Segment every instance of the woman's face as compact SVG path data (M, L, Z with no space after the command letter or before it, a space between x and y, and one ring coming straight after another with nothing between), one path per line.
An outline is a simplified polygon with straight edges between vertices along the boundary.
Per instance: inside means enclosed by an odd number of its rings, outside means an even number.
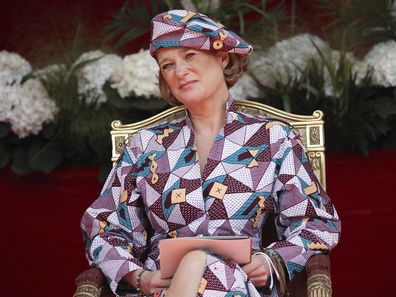
M224 77L223 70L228 63L229 57L227 54L217 55L207 51L181 47L173 47L171 48L164 48L159 50L157 56L157 60L163 77L176 99L188 107L213 98L228 96L228 89Z

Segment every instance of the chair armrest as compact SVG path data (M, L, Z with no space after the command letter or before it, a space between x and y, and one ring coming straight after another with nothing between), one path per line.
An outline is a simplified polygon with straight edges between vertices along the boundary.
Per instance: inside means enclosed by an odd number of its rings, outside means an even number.
M107 297L114 296L111 291L103 274L100 269L96 268L89 268L81 273L75 280L75 283L77 288L75 293L72 297Z
M307 293L308 297L316 296L319 297L332 297L332 289L330 269L330 256L326 254L318 254L311 257L308 261L306 265L307 277Z

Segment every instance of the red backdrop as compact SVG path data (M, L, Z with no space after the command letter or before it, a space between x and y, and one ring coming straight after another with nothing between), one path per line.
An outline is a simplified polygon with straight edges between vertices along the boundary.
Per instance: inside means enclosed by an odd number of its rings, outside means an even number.
M78 24L80 24L83 32L83 45L88 49L94 48L104 39L103 26L111 19L113 14L122 7L127 0L36 0L15 0L11 1L0 1L0 48L18 53L35 65L42 66L57 62L57 58L65 51L67 52L76 31ZM296 4L296 13L299 18L306 21L310 31L319 33L320 27L315 0L294 0ZM138 51L142 47L148 48L149 35L147 35L128 44L118 51L122 54ZM268 7L279 4L280 0L268 0ZM284 0L286 7L291 8L292 0ZM129 2L145 3L137 0L130 0Z
M9 170L0 172L0 185L3 233L1 244L3 260L0 291L2 296L19 296L22 291L28 296L47 296L70 297L74 292L74 278L87 267L79 224L82 213L98 195L101 187L96 178L98 169L92 165L74 168L62 168L49 175L38 174L22 177L13 175ZM390 280L395 262L392 256L394 248L394 217L396 209L392 184L396 183L396 151L375 151L368 157L347 154L329 155L327 159L328 189L342 220L342 233L341 242L332 255L332 273L334 296L387 296L393 287Z

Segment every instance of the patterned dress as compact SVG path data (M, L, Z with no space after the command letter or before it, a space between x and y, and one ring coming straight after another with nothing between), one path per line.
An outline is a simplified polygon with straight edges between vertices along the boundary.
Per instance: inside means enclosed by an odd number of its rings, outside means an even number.
M308 257L323 250L330 250L339 242L340 222L333 205L314 174L297 132L288 125L282 122L242 113L236 110L233 99L228 98L225 126L220 130L210 151L208 159L201 176L191 120L188 115L141 131L133 136L109 175L100 196L84 213L81 224L88 258L91 265L99 267L106 276L113 292L122 287L121 280L126 273L143 267L149 270L159 269L159 254L158 243L160 239L178 236L217 235L245 235L253 237L253 250L260 250L260 232L269 214L273 213L279 240L269 246L283 261L290 280L303 269ZM254 286L240 267L231 261L209 254L199 296L264 296ZM270 294L274 297L278 295L276 285Z

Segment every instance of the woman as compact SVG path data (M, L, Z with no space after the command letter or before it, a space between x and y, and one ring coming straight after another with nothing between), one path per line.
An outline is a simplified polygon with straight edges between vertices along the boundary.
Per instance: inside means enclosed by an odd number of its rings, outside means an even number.
M330 250L338 243L340 223L334 207L315 176L305 154L298 134L285 123L238 112L228 91L244 72L252 47L238 36L204 15L184 10L172 10L153 17L152 39L150 49L160 68L160 88L164 97L173 104L185 104L187 111L185 117L163 123L135 134L110 174L99 197L83 215L82 224L88 258L91 264L99 267L108 278L112 290L121 295L126 294L123 287L146 295L189 296L277 296L284 293L286 281L302 270L308 258L321 250ZM159 273L159 256L158 243L160 239L178 236L195 236L202 235L247 235L253 238L252 262L242 267L209 251L193 251L184 257L172 279L161 279ZM268 247L260 247L260 232L270 213L274 214L279 240Z

